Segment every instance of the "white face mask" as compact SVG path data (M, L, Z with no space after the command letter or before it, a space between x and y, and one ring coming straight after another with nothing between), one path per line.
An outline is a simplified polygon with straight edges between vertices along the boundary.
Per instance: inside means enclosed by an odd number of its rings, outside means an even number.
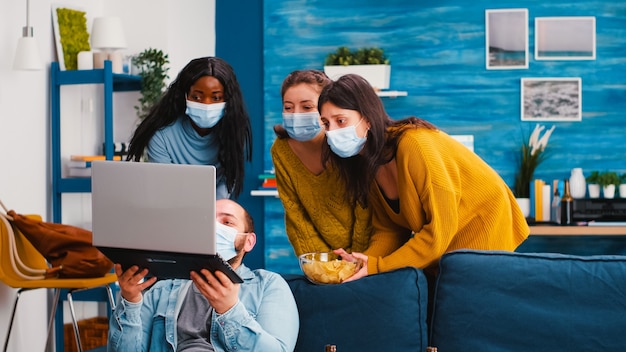
M283 126L290 137L299 141L309 141L319 134L322 128L320 123L319 112L311 112L307 113L283 113Z
M238 233L237 229L220 223L216 221L216 251L224 260L228 260L236 256L237 252L235 248L235 240Z
M334 130L326 131L327 142L333 152L343 159L357 155L362 149L367 139L367 134L363 137L358 137L356 130L356 128L363 120L362 118L357 124Z
M211 104L205 104L186 100L187 107L185 112L199 128L212 128L220 121L224 114L226 102Z

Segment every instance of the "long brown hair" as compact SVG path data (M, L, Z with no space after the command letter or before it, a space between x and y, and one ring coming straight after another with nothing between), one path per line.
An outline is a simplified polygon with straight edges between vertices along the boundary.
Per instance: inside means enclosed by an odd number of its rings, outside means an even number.
M399 139L408 128L420 128L437 129L434 125L427 121L413 116L399 120L392 120L386 112L381 100L368 82L361 76L354 74L347 74L326 86L320 95L318 103L318 107L321 111L324 104L330 103L342 109L358 111L370 125L367 135L367 139L361 152L353 157L342 158L333 153L326 142L323 146L323 163L330 162L337 167L341 178L346 186L348 201L354 203L358 202L362 207L367 207L367 195L379 167L391 161L395 156Z
M302 83L317 87L318 94L327 85L333 81L322 71L318 70L296 70L292 72L283 80L281 88L281 98L283 99L286 92L289 88ZM288 138L289 136L281 123L274 126L274 131L278 138Z

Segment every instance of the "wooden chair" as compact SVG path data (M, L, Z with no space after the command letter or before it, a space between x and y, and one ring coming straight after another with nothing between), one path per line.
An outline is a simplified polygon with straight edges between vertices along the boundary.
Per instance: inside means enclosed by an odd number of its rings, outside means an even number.
M48 265L46 260L32 245L16 227L12 225L6 214L0 213L0 281L9 286L18 289L12 311L3 351L7 351L10 335L20 295L24 292L36 289L54 289L54 300L50 310L46 346L49 339L62 289L67 291L67 299L72 318L72 322L74 330L75 342L79 351L83 351L81 344L78 323L76 317L72 296L74 292L98 288L107 290L110 307L114 307L115 303L111 286L118 280L114 273L109 273L102 277L94 278L44 278L43 274ZM27 215L32 218L41 219L40 215Z

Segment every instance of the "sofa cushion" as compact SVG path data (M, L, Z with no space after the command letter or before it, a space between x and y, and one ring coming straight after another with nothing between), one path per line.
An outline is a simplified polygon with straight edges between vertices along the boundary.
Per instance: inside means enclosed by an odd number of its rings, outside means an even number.
M300 329L295 351L302 352L323 352L325 344L335 344L338 351L425 351L427 341L426 313L427 305L427 290L426 279L421 270L413 268L404 268L390 272L367 276L362 279L337 285L314 285L301 275L284 275L294 295L300 315Z
M444 351L623 351L626 345L626 256L580 256L540 253L520 253L461 250L444 255L440 262L440 272L437 280L432 320L430 345Z

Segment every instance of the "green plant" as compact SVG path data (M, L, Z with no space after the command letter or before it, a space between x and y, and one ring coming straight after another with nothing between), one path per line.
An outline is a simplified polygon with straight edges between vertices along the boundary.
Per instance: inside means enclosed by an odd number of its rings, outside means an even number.
M157 49L148 48L132 58L132 64L139 69L139 75L141 78L141 96L139 99L139 105L134 107L140 120L146 117L152 107L161 97L166 86L165 80L169 77L167 73L169 68L165 66L169 63L168 55Z
M623 174L620 174L619 178L620 182L620 184L626 184L626 173L621 173Z
M530 136L527 144L525 143L520 147L521 154L518 161L519 167L517 174L515 176L513 191L516 198L530 198L530 183L533 179L536 168L543 162L546 157L545 151L550 137L555 128L554 125L540 137L541 132L545 129L545 126L537 124Z
M380 48L370 47L366 47L355 50L351 50L344 46L340 47L334 52L328 54L325 60L325 65L329 66L336 65L357 65L380 64L388 65L390 62L384 53L384 50Z
M90 51L89 34L87 30L87 26L86 13L68 8L56 8L58 22L60 42L63 49L63 57L66 70L77 70L77 56L80 51Z
M607 171L600 173L598 176L598 184L603 187L610 185L617 185L620 183L620 179L617 173L612 171Z
M599 171L592 171L589 176L588 175L585 179L588 185L589 184L598 184L599 182L599 175L600 175Z

